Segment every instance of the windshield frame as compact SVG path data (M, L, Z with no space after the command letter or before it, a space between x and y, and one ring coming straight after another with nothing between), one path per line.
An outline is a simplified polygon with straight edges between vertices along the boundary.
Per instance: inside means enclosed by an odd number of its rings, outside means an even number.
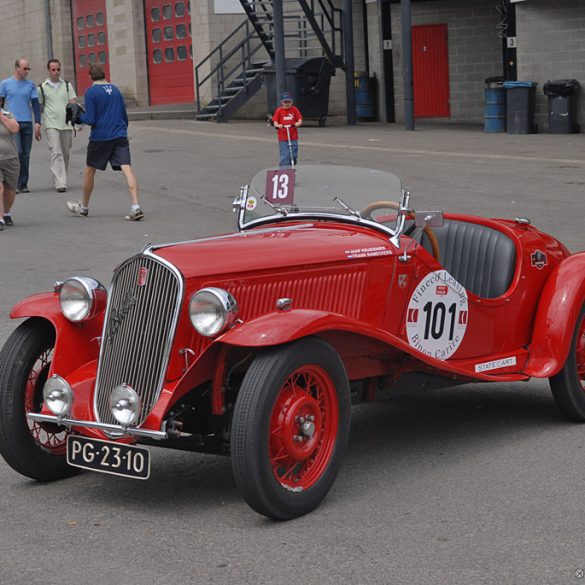
M266 204L272 208L273 213L251 220L245 218L247 201L250 194L251 182L241 187L239 195L234 199L233 210L236 214L236 228L239 233L245 231L269 224L296 221L332 221L349 224L366 226L374 229L389 236L390 241L399 247L399 239L404 230L406 216L410 212L409 205L410 193L400 186L399 206L395 223L393 227L362 217L360 213L348 207L343 200L332 193L332 201L336 199L340 206L338 211L334 209L321 210L315 209L297 211L274 207L270 203ZM255 191L254 196L263 199L261 194Z

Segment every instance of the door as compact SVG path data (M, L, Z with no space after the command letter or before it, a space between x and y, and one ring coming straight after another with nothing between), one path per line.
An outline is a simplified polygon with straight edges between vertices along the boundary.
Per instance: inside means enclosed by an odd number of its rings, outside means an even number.
M192 54L190 2L175 0L145 0L145 14L147 43L150 103L154 105L176 103L194 103L194 80Z
M92 84L88 72L89 66L94 63L98 63L104 66L107 80L110 78L107 35L106 14L106 0L73 0L72 5L73 31L76 78L75 87L78 95L83 95Z
M450 117L449 67L448 62L448 36L446 24L412 26L413 74L414 98L414 109L415 117L421 118L444 117Z

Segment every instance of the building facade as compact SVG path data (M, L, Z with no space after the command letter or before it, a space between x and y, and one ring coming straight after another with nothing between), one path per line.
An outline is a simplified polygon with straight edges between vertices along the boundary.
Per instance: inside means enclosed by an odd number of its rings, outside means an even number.
M89 84L87 69L92 62L103 63L111 80L120 87L130 105L151 106L193 103L207 104L213 100L223 74L216 67L220 46L227 52L236 30L248 30L249 17L238 0L15 0L4 0L0 30L0 77L11 76L15 58L27 57L33 66L30 77L38 83L46 78L46 61L55 56L63 62L63 77L74 82L81 96ZM573 78L585 84L585 2L579 0L411 0L415 114L419 118L439 118L461 123L483 121L485 78L501 76L536 82L536 122L546 132L547 99L541 88L547 80ZM402 16L400 0L352 0L354 70L373 78L379 120L392 122L404 120L402 58ZM323 54L320 47L309 47L308 36L302 37L303 14L287 11L297 0L285 0L286 58ZM346 84L344 68L338 64L330 86L329 115L346 113ZM237 111L239 117L264 117L268 111L266 90L260 90ZM585 125L585 89L577 98L577 119ZM253 56L259 64L271 61L265 45ZM343 0L332 2L332 14L339 14ZM335 52L342 54L340 39ZM202 85L196 81L209 77Z

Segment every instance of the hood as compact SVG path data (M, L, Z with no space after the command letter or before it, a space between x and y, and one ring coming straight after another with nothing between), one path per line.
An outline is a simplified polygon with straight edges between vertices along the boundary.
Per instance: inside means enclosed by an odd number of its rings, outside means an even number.
M185 278L213 276L312 264L359 260L372 257L393 255L394 248L385 234L360 226L337 224L323 222L288 225L253 230L182 243L156 247L153 250L154 254L168 261L181 271Z

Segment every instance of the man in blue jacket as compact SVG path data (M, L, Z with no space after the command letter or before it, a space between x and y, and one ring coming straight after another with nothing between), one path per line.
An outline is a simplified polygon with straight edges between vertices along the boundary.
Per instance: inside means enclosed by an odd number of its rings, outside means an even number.
M91 126L84 176L82 201L67 201L67 207L70 212L87 218L90 198L93 190L96 170L105 170L109 161L113 170L121 170L126 180L131 200L130 212L124 218L129 221L137 221L143 219L144 215L138 203L138 185L131 166L131 158L127 132L128 122L125 104L122 94L116 86L106 81L104 68L98 64L92 64L89 69L89 75L94 83L85 94L85 113L78 118L80 122Z
M21 58L15 61L15 75L0 82L0 106L9 111L20 126L20 130L15 136L20 164L20 172L17 184L17 192L28 193L29 165L33 136L33 113L34 115L34 135L37 141L41 139L41 112L36 85L27 78L31 69L28 60Z

